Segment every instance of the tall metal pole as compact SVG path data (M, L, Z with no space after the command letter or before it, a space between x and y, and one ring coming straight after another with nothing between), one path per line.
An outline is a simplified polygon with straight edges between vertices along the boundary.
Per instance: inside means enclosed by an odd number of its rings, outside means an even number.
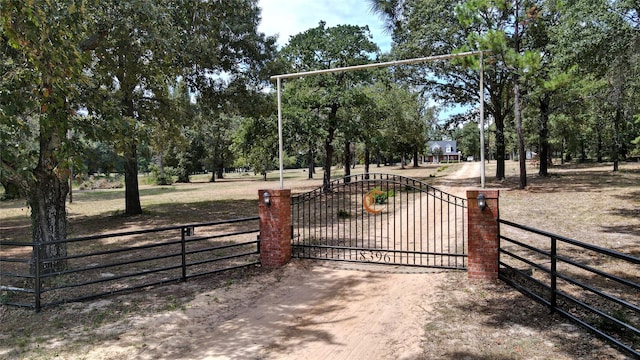
M281 79L279 76L277 79L277 88L278 122L278 126L279 148L279 167L280 189L284 189L283 172L284 163L283 146L283 139L282 120L282 116L281 93Z
M73 180L74 176L73 171L73 161L70 161L70 165L69 172L70 173L69 178L69 203L73 203ZM72 138L71 129L67 130L67 140L70 142Z
M462 53L432 56L426 57L369 64L335 68L310 71L305 72L284 74L271 76L270 79L276 79L277 83L278 119L279 145L280 167L280 188L284 190L283 175L283 164L284 160L283 155L282 120L281 101L281 79L297 78L312 75L331 73L337 73L349 71L375 68L402 65L415 64L439 60L444 60L475 55L479 54L481 58L480 64L481 68L481 88L480 92L481 100L481 131L483 131L484 121L484 93L482 75L483 77L483 62L482 57L483 51L471 51ZM481 150L481 156L483 160L482 181L482 185L484 188L484 152ZM482 147L484 142L484 136L482 132L481 137Z
M480 52L480 111L480 140L481 174L481 187L485 189L485 164L484 125L484 86L483 75L484 71L483 60L483 52Z

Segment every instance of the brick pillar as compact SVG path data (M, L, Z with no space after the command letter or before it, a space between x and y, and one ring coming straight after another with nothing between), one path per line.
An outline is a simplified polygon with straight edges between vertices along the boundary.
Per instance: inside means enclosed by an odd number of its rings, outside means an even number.
M499 246L499 239L498 224L497 220L499 216L499 190L467 190L468 218L468 279L497 280L498 276ZM486 206L482 212L479 208L477 198L479 194L484 194L486 201Z
M291 259L291 203L290 190L286 189L284 190L259 190L260 242L260 260L264 268L276 268L284 265ZM270 205L264 203L265 193L269 193Z

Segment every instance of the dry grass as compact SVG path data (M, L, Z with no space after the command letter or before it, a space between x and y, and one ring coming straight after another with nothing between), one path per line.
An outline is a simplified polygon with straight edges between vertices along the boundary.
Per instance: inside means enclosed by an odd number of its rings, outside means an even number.
M548 310L501 283L492 284L468 282L462 273L452 273L440 290L441 299L425 317L425 328L430 337L424 343L423 358L480 359L607 359L626 358L622 354L559 316L548 314ZM546 178L530 175L527 189L517 191L517 162L507 162L507 180L498 182L492 180L495 163L487 165L487 187L501 188L500 203L501 218L640 257L640 163L622 164L621 171L613 174L611 164L566 165L550 168L551 176ZM145 214L132 217L122 216L124 205L123 189L83 191L74 191L74 202L68 206L71 236L118 231L194 222L219 220L257 215L257 190L279 187L277 173L272 173L266 183L256 176L230 175L227 179L211 184L206 177L194 177L193 183L159 187L141 185L141 200ZM99 301L64 306L64 311L47 310L38 315L28 310L0 307L1 335L2 348L14 348L0 357L48 359L61 355L46 345L70 329L82 329L83 334L68 334L72 339L66 344L72 353L87 346L97 346L107 338L117 337L118 332L102 333L101 329L133 314L149 314L178 311L203 289L241 283L250 278L271 277L278 273L255 269L247 269L182 284L156 288L143 293L120 295L107 306L101 306ZM29 212L22 200L0 202L0 239L29 241ZM371 168L376 172L391 172L422 179L437 186L477 187L480 179L473 177L452 183L443 177L457 169L459 165L445 166L429 165L416 169L401 170L396 167ZM314 189L321 184L322 172L317 173L314 180L306 180L306 172L294 170L285 172L285 186L296 192ZM528 170L532 175L538 170L530 166Z

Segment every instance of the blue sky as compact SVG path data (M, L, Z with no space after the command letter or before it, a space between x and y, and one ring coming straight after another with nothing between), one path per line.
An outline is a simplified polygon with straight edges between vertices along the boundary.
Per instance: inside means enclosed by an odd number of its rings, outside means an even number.
M317 26L321 20L325 21L328 27L339 25L357 25L361 26L368 25L373 36L373 40L385 53L390 50L391 39L389 34L385 32L383 21L376 14L372 14L368 0L259 0L259 5L262 10L262 21L259 27L260 31L268 35L279 35L278 42L280 46L285 45L291 36Z

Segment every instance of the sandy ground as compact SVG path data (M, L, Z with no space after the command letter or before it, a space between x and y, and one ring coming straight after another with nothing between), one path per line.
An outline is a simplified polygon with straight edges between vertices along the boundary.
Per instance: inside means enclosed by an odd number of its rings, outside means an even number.
M101 346L79 356L92 359L213 359L412 359L424 357L422 344L426 337L423 325L437 298L437 289L447 274L433 270L360 264L329 263L312 261L293 261L284 268L264 276L252 278L249 282L201 293L181 311L165 312L149 316L130 318L113 326L114 339L105 341ZM476 175L478 164L467 164L449 178L469 179ZM464 188L448 187L454 194L464 196Z

